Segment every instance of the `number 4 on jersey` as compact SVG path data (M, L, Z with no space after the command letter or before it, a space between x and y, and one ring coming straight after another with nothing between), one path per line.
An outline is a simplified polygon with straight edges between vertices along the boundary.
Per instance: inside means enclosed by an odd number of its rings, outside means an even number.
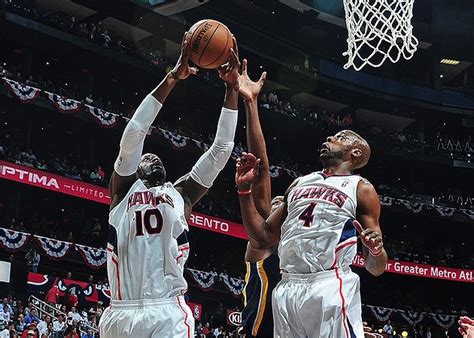
M316 202L313 202L305 209L299 217L299 220L305 221L304 222L303 226L306 227L310 227L310 226L312 223L314 218L314 214L313 213L314 209L317 204Z

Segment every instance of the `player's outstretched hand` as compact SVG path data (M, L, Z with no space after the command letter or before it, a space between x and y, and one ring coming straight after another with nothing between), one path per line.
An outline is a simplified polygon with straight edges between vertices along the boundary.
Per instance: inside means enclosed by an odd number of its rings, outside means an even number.
M465 316L461 316L458 322L460 326L458 330L463 338L474 338L474 320L470 318Z
M236 89L238 89L239 83L238 79L240 75L239 72L241 64L239 59L238 48L236 40L234 36L232 36L233 44L233 48L231 48L231 55L227 63L224 64L218 68L219 77L226 83L226 85Z
M235 181L239 191L249 190L252 182L258 176L259 170L260 159L258 159L252 154L243 152L241 156L237 159L236 164L236 170Z
M185 32L183 38L181 46L181 53L175 66L171 71L171 75L178 80L183 80L187 78L191 75L195 75L199 70L195 67L191 67L189 64L189 56L188 41L189 37L188 36L188 32Z
M262 73L259 80L255 82L250 79L248 75L247 68L247 61L245 58L242 63L242 74L238 77L239 83L239 92L243 99L247 101L252 100L257 98L265 82L267 73L265 72Z
M369 228L364 230L361 224L356 220L354 220L354 225L359 232L362 243L369 251L372 256L378 256L382 254L383 250L383 239L381 235L378 231Z

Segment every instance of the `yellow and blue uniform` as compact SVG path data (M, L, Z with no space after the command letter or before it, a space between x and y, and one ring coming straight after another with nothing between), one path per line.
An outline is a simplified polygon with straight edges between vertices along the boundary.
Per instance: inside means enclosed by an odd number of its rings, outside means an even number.
M279 258L276 249L271 255L263 260L255 262L246 262L245 288L243 293L244 301L244 309L242 312L242 326L241 333L245 333L249 337L273 337L273 321L271 299L273 290L276 285L281 279L279 264Z

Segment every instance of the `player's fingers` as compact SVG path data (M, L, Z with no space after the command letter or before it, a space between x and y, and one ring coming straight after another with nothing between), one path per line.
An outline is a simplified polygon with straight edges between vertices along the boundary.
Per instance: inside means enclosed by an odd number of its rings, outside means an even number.
M261 75L261 76L258 82L260 86L263 86L265 82L267 74L267 73L265 70Z
M189 69L190 73L194 75L197 74L198 70L198 68L194 67L189 67Z
M461 316L459 320L462 322L467 323L471 325L474 325L474 319L472 319L469 317L465 316Z
M239 60L237 55L234 49L231 48L231 56L229 64L230 64L230 68L232 69L238 66L239 64Z
M247 72L247 59L243 59L242 64L242 75L246 76L248 75Z
M361 234L363 234L363 230L364 231L362 226L360 222L356 220L355 221L354 219L353 224L357 231Z
M188 32L186 31L183 36L183 38L181 48L181 54L184 60L185 58L186 62L188 58L188 50L187 45L188 47L188 42L187 38L188 36Z
M234 35L232 35L233 46L233 50L234 50L237 56L237 60L239 57L239 52L237 43L236 39Z
M254 168L258 170L258 169L260 165L261 160L259 159L257 159L254 164Z

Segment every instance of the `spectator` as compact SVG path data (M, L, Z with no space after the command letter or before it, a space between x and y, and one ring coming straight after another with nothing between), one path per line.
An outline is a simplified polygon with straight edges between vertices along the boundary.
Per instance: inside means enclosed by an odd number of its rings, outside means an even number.
M5 322L1 321L0 322L0 338L10 338L10 332L7 326L5 326Z
M2 331L0 331L0 338L6 338L17 337L17 333L15 327L15 325L13 321L9 321L7 326L6 322L5 321L3 325L6 325L6 328Z
M92 170L91 169L90 175L90 179L92 182L93 183L98 184L100 181L100 177L96 171Z
M61 314L60 313L57 317L57 321L56 319L53 323L53 331L57 333L62 333L64 332L66 328L66 324L64 318L65 317Z
M64 336L67 338L80 338L80 336L78 332L78 328L76 327L72 327L71 331L67 334Z
M88 329L86 334L83 335L82 338L95 338L95 336L92 329Z
M272 104L275 105L279 103L279 101L277 95L274 91L273 91L268 94L268 101L272 106Z
M52 324L52 317L49 315L48 314L45 318L45 320L38 323L37 328L41 337L43 334L43 333L47 332L49 323L50 324Z
M38 272L38 268L40 261L40 256L37 252L36 249L30 249L25 256L25 257L27 261L28 271L31 272L37 273Z
M36 321L26 327L21 336L23 338L32 338L30 337L36 338L40 338L39 332L36 326L37 321L36 323Z
M58 303L59 291L59 289L57 285L54 285L47 293L45 300L47 304L54 306L54 305Z
M9 298L3 298L2 303L2 307L1 307L3 310L3 307L7 307L9 313L12 315L14 314L12 306L9 304L8 299Z
M41 338L52 338L56 336L54 331L53 328L53 323L51 322L49 322L45 330L41 332Z
M98 166L96 171L96 175L97 174L99 178L99 182L103 182L105 179L105 173L102 169L101 166Z
M388 337L388 338L392 338L393 336L393 326L392 328L391 323L389 319L385 325L384 325L383 329L383 333L386 333Z
M78 303L78 297L75 292L75 289L73 288L72 287L69 291L67 301L69 305L70 307L71 305L71 312L74 307L74 309L77 307Z
M27 326L35 321L38 323L42 320L37 316L36 309L34 308L32 308L27 316L25 316L24 321Z
M0 314L0 320L4 322L9 322L11 317L11 315L9 311L7 306L3 306L3 310Z
M16 331L21 332L23 332L25 328L26 324L24 320L24 315L20 313L18 316L17 322L16 325Z
M68 322L71 323L74 321L78 321L78 322L82 320L82 316L76 311L76 307L72 305L71 310L68 314Z
M208 321L202 329L202 333L203 337L209 337L211 333L210 323Z

